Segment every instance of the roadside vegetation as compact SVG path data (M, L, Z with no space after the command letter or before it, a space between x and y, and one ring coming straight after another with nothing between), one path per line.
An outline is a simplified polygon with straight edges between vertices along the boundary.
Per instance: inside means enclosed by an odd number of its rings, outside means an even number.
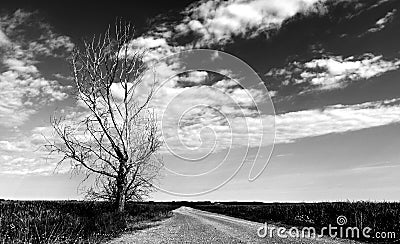
M147 222L154 221L169 217L172 215L171 211L179 206L178 205L159 203L138 203L128 202L126 205L125 213L120 215L115 213L113 204L105 202L53 201L0 201L0 243L5 243L9 244L16 243L46 244L77 243L100 243L118 235L123 232L143 228Z
M339 202L307 203L291 203L221 202L217 203L207 202L127 202L124 215L115 211L115 206L112 202L80 201L0 201L0 244L7 243L30 243L34 244L51 243L59 244L70 243L84 244L100 243L118 236L123 232L141 229L154 225L155 221L164 219L172 216L172 210L184 206L262 223L268 223L288 227L294 226L301 227L314 227L319 235L321 228L331 225L338 228L337 220L338 216L345 216L347 221L342 227L372 228L371 236L378 232L395 232L395 238L377 239L353 238L359 241L379 243L397 243L400 236L400 202Z
M202 204L191 206L198 209L230 216L262 223L270 223L287 226L314 227L319 234L322 228L331 225L335 227L340 227L337 223L338 216L345 216L348 222L342 227L357 227L361 230L365 227L369 227L373 230L370 233L372 237L377 232L384 232L393 235L389 238L384 239L370 238L362 238L362 233L359 238L353 238L360 241L386 243L393 243L400 240L400 202L369 202L361 201L359 202L333 202L311 203L243 203L236 202L211 204Z

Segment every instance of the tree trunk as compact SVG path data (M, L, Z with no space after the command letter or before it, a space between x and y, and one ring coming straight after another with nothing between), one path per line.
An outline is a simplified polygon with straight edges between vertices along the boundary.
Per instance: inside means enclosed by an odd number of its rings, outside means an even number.
M116 198L116 211L119 213L123 213L125 210L126 195L125 192L127 186L126 173L126 160L121 160L119 164L118 176L116 180L117 193Z
M125 191L126 185L124 180L117 180L117 188L116 205L116 211L119 213L123 213L125 210L125 206L126 198Z

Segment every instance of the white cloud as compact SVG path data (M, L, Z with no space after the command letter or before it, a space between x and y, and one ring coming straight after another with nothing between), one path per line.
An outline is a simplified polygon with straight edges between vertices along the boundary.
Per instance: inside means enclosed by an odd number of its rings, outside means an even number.
M212 86L219 88L220 89L221 89L225 90L230 89L236 86L238 86L238 83L233 79L223 79L219 81Z
M165 22L156 26L144 35L133 40L130 44L133 52L142 49L147 49L144 61L158 61L171 55L195 47L208 46L214 44L223 44L230 41L232 37L240 35L248 37L253 37L268 29L274 28L278 28L282 22L300 12L307 13L320 10L314 7L314 2L320 5L325 1L309 0L291 0L282 2L278 0L265 1L261 0L253 0L249 1L239 0L224 1L216 0L210 0L192 4L182 12L183 18L179 21L172 24ZM160 66L157 73L163 76L156 79L162 81L167 79L178 70L182 68L177 64L168 63L164 65L165 72L160 71ZM197 83L204 79L202 76L194 77L192 73L190 78L180 77L182 82L190 82ZM186 35L191 37L195 36L197 40L190 40L186 43L180 43L179 38ZM163 88L165 93L177 94L179 91L173 87ZM225 85L221 81L218 88L222 89L231 89ZM240 96L237 91L233 91L231 96ZM272 92L271 95L276 95L276 92ZM202 73L193 73L199 75Z
M11 152L19 152L24 150L19 146L15 144L11 143L8 141L0 141L0 151Z
M382 55L378 56L374 56L373 54L366 54L357 58L352 56L345 58L341 56L333 56L310 60L310 61L304 63L296 62L291 63L288 67L281 69L271 69L265 76L281 79L284 85L295 84L299 84L303 83L311 86L310 90L327 90L341 88L345 87L353 81L364 79L368 79L373 77L382 75L384 73L398 69L400 66L400 60L385 60Z
M32 74L36 74L38 73L38 69L33 65L29 64L28 65L25 61L16 59L17 58L10 58L3 60L3 64L7 66L9 70L15 71L19 73L23 73L27 74L31 73Z
M61 57L68 53L72 51L75 45L71 41L70 37L64 36L60 36L51 32L46 36L41 37L41 40L29 42L29 50L32 52L43 55L50 56L58 57L61 56Z
M273 117L266 115L250 116L251 113L242 113L228 104L217 108L216 110L211 107L194 107L184 115L176 126L168 125L164 131L168 145L172 147L175 153L190 153L190 148L197 153L210 151L216 142L216 148L213 152L229 148L234 149L238 147L252 147L265 146L272 142ZM316 109L292 112L277 115L275 119L276 123L276 143L290 143L300 139L336 133L342 133L391 124L400 122L400 99L388 100L351 105L332 105L320 110ZM8 141L0 141L0 172L4 174L47 174L53 172L57 158L46 161L47 154L41 150L32 153L32 149L44 144L42 134L48 136L51 132L51 127L38 127L32 130L31 136L27 137L22 135ZM168 116L169 122L177 122L177 117ZM176 105L175 109L186 110L186 106L180 107ZM262 136L266 137L270 136L271 140L262 140ZM68 170L67 166L60 169L63 173ZM182 102L191 100L181 100L176 103L181 105ZM162 152L167 152L164 147Z
M140 48L144 48L148 49L162 47L166 47L167 45L166 39L160 38L150 37L152 36L146 37L141 36L133 40L131 44L135 47Z
M170 93L171 97L167 98L163 93L164 100L158 100L160 104L170 104L166 110L163 133L168 144L176 151L184 153L192 147L199 151L203 150L208 151L216 142L217 150L247 146L260 146L261 136L272 137L273 120L271 116L260 113L256 110L238 106L239 99L229 94L224 95L211 87L181 88ZM336 133L342 133L391 124L400 122L400 99L394 99L351 105L343 105L339 104L325 107L321 109L306 110L279 114L275 116L276 143L290 143L300 139ZM267 145L273 141L267 139L263 141ZM176 98L176 94L182 94Z
M182 49L187 49L195 47L205 47L216 44L223 45L231 41L233 36L241 36L245 38L252 38L266 31L279 28L283 22L298 13L308 14L312 12L320 12L324 10L323 3L325 0L290 0L285 1L275 0L232 0L228 1L216 0L207 0L191 4L185 10L181 12L182 19L177 22L164 22L153 27L149 32L133 41L133 46L153 49L148 55L155 59L166 57L158 54L162 54L161 48L178 51Z
M182 75L179 78L178 77L179 81L191 83L199 84L205 81L208 76L208 72L204 71L190 71L192 72L187 72Z
M145 55L143 61L148 62L157 61L168 56L178 52L185 49L184 47L178 46L172 46L167 43L167 39L164 38L164 37L142 36L131 41L130 46L129 52L134 53L141 50L145 50Z
M19 157L15 157L6 155L0 158L0 174L11 175L48 175L54 172L62 173L67 172L66 169L60 169L56 170L56 164L47 162L45 159L29 158L21 156Z
M270 97L275 97L277 95L277 91L270 90L269 93Z
M198 46L207 46L212 44L228 42L234 36L243 35L254 36L265 30L278 27L286 19L291 17L300 12L310 11L311 6L318 0L290 0L286 1L272 0L266 1L262 0L242 1L244 0L225 1L212 0L205 1L189 6L184 12L185 17L181 23L174 28L178 35L184 35L190 32L196 32L199 36L197 43Z
M65 57L75 46L69 37L55 33L52 27L48 24L42 21L37 12L29 12L19 9L12 14L0 16L0 47L2 39L7 38L15 45L18 45L20 49L24 49L25 55L28 55L32 57L36 55L40 55L58 57ZM28 25L29 27L29 33L25 30Z
M37 73L28 73L35 70L34 68L21 66L12 66L11 70L0 73L0 126L13 127L21 125L28 120L29 116L37 112L38 108L51 102L65 99L68 95L64 92L64 88L55 81L47 80L37 75ZM16 70L15 67L19 67Z
M9 45L10 44L9 40L2 30L0 28L0 47Z
M386 27L387 25L388 24L392 22L397 11L398 10L394 9L393 10L389 12L382 18L376 21L376 23L374 27L370 28L367 32L376 32L380 31Z
M44 79L36 65L37 61L37 55L57 56L62 54L59 49L71 50L73 46L68 37L57 35L53 33L50 27L40 22L35 23L39 26L36 35L40 36L29 41L25 41L25 32L23 26L36 19L33 19L34 14L18 10L13 15L7 16L0 16L0 25L1 33L0 38L3 43L7 42L7 47L2 48L2 57L1 64L4 70L0 74L0 126L9 127L19 126L28 120L31 115L37 112L39 108L52 102L59 100L64 100L67 96L66 91L67 87L64 87L54 80ZM41 50L38 49L40 43Z
M12 137L5 140L0 141L0 174L24 175L33 174L50 174L54 172L57 164L61 158L59 155L49 155L49 153L43 146L46 142L43 136L44 134L47 138L51 138L52 131L52 127L36 127L27 134L23 133L14 133ZM68 164L57 168L56 172L64 172L68 171Z
M277 143L285 143L292 142L298 139L309 137L313 137L333 133L341 133L358 130L400 122L400 99L388 100L351 105L335 105L326 107L321 109L298 111L276 115L276 139Z
M269 126L262 128L267 119L262 117L262 112L257 110L256 105L265 99L268 95L263 93L256 89L246 89L242 87L235 81L231 79L223 79L210 84L203 82L208 73L204 71L191 71L184 75L174 76L161 86L154 95L151 105L155 110L158 118L162 121L162 128L163 136L167 146L175 152L184 153L201 153L212 149L215 151L223 150L232 147L240 147L250 145L255 146L259 146L261 142L261 136L266 129L271 135L272 128L270 118L268 122ZM181 84L182 79L189 84ZM272 144L272 138L267 142ZM163 147L163 152L167 149Z

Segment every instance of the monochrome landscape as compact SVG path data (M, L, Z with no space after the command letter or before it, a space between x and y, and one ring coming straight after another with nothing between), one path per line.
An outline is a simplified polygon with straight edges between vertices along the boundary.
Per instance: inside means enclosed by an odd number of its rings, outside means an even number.
M395 0L200 0L135 2L131 1L100 2L86 1L5 1L0 2L0 243L397 243L400 239L400 2Z

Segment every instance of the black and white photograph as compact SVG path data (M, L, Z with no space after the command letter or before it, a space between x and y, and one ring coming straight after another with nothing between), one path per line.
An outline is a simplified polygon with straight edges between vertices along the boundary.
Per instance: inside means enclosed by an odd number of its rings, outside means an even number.
M1 0L0 5L0 244L46 244L245 243L352 244L400 243L400 0L245 0L113 1Z

